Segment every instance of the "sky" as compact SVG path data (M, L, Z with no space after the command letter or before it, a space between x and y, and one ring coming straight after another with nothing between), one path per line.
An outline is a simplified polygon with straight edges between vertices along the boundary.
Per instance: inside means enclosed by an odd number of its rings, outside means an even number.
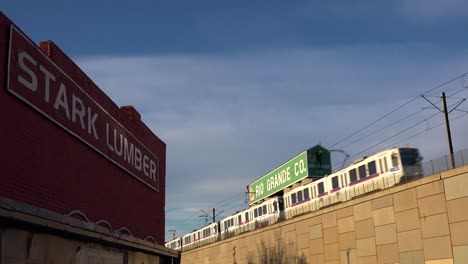
M468 15L468 2L463 0L327 1L129 1L36 1L2 0L0 10L16 23L33 41L52 40L83 69L86 74L119 105L133 105L151 130L167 144L166 199L166 239L172 238L172 229L177 237L203 226L206 219L200 216L216 207L218 220L246 207L245 198L246 186L301 152L318 144L330 149L343 150L351 156L348 162L392 146L410 146L419 148L425 161L445 155L448 151L443 115L426 100L441 108L440 95L442 91L448 95L447 104L452 108L468 96L468 78L463 76L468 70ZM463 102L450 113L452 136L455 151L468 148L468 102ZM332 160L334 169L341 167L344 155L333 151Z

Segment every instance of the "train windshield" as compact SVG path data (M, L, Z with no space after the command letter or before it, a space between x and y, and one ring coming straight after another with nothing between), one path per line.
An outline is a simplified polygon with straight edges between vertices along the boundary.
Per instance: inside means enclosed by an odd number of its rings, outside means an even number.
M419 161L420 163L420 158L419 153L417 149L401 149L400 151L401 159L403 166L413 166L418 164Z

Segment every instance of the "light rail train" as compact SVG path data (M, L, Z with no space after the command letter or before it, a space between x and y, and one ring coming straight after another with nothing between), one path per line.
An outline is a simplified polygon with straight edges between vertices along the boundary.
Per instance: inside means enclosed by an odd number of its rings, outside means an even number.
M249 231L273 224L282 219L290 219L294 217L358 197L373 192L388 188L422 176L421 165L421 157L417 148L392 148L377 153L368 157L364 157L345 168L302 186L289 190L289 188L284 189L282 195L268 198L258 204L253 205L248 209L236 213L217 222L165 243L166 247L176 250L188 250Z

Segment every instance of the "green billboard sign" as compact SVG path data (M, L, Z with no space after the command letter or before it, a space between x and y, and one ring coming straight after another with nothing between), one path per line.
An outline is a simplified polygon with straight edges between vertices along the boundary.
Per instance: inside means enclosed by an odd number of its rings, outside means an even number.
M281 190L307 177L321 177L331 173L331 166L330 151L318 145L301 153L292 159L260 178L256 181L248 186L249 198L249 204L252 204Z

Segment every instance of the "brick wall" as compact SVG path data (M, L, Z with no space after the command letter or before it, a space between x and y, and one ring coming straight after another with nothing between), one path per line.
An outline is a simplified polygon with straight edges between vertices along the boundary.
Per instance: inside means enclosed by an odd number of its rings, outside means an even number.
M183 252L181 260L182 264L201 263L262 263L268 259L281 260L285 263L373 263L428 264L463 264L468 262L468 165L450 171L435 175L369 195L289 220L284 222L190 251Z
M0 111L1 115L0 136L1 145L0 158L0 196L18 200L65 214L73 210L81 210L93 222L103 219L109 222L115 230L125 226L137 237L144 238L150 235L161 245L164 241L165 173L165 162L166 148L165 143L152 133L140 119L138 113L128 116L129 108L125 108L126 114L85 75L78 66L51 41L41 42L41 48L45 54L116 120L120 123L159 158L159 193L146 186L72 135L6 91L9 39L11 21L0 12L0 80L3 86L0 92Z

